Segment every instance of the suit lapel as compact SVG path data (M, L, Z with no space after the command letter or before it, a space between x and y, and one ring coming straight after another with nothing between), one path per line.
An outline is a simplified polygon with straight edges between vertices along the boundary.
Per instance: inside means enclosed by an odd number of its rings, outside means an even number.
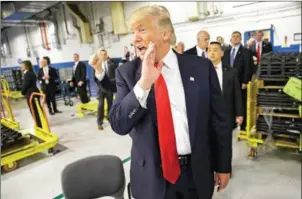
M197 112L196 110L198 106L198 93L199 95L198 89L199 91L198 84L193 80L196 78L195 74L193 70L190 70L190 67L188 66L188 62L187 58L185 61L184 57L176 53L178 59L178 63L181 76L183 84L185 96L187 114L189 130L191 146L193 146L193 142L195 135L196 120Z
M241 44L236 55L234 62L235 63L237 62L242 53L242 46ZM235 65L236 64L234 64L234 65Z
M223 88L222 93L223 93L223 95L226 90L228 86L227 85L227 76L228 68L224 65L222 65L222 71L223 69L222 76L223 81L222 79L223 83L222 88Z

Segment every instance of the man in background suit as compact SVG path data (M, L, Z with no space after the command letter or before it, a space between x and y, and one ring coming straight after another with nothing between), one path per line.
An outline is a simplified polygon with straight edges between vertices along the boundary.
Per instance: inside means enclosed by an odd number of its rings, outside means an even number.
M86 66L83 62L79 61L79 55L76 53L74 53L73 58L75 62L73 69L73 75L72 80L70 83L70 85L71 87L76 86L77 88L77 90L80 96L81 103L83 103L84 104L89 102L89 99L87 93L87 82L86 78L87 74L86 70Z
M197 35L197 45L190 49L186 51L185 50L185 54L196 55L201 57L208 58L206 50L208 46L210 38L209 32L201 30Z
M175 199L180 197L184 199L212 199L215 181L219 191L226 187L228 183L231 164L231 130L227 122L227 116L216 73L210 60L201 57L175 53L171 48L171 37L173 33L173 25L168 15L158 6L146 6L136 10L131 16L129 23L133 32L133 41L139 55L143 60L138 58L116 69L116 83L117 89L116 98L109 114L109 120L112 128L117 134L124 135L130 134L132 139L131 162L131 187L134 199ZM96 63L91 63L92 67L97 67Z
M98 95L99 105L98 103L97 122L99 130L103 130L104 110L104 101L106 98L107 104L107 117L111 108L113 100L113 95L116 91L115 72L115 70L117 67L116 63L109 59L107 55L107 51L104 49L99 49L96 55L94 55L90 58L90 62L94 62L93 61L98 63L98 67L94 68L93 72L95 81L99 88Z
M209 58L212 62L216 70L220 85L225 102L227 109L229 126L233 128L237 126L241 126L243 120L243 116L241 92L240 86L237 73L235 68L228 67L230 65L222 64L221 60L223 56L223 52L221 44L218 42L211 42L209 46L207 51Z
M261 31L256 31L256 34L255 39L250 48L252 50L253 56L257 57L257 64L259 64L261 60L261 56L264 54L272 52L272 44L263 40L263 32Z
M225 51L230 48L232 47L224 42L224 38L220 36L219 35L216 39L216 41L220 43L223 51Z
M57 107L55 96L56 91L57 87L55 81L58 77L56 70L54 68L50 67L50 59L47 57L43 57L41 60L41 67L38 72L38 79L40 82L41 88L43 92L46 96L46 101L47 105L50 115L54 115L56 113L60 113L62 112L58 110Z
M246 91L248 82L251 81L253 72L253 63L252 54L250 50L244 47L241 43L242 37L240 32L238 31L233 31L231 41L232 47L224 52L223 60L223 64L228 65L230 65L230 67L236 68L242 93L242 99L244 115L244 118L246 118L246 111L247 93ZM243 129L245 129L245 119L242 126Z
M180 54L183 54L184 52L185 47L184 43L180 41L181 42L179 42L176 44L174 49Z
M209 58L212 62L214 66L218 76L219 81L228 111L229 121L230 126L234 128L236 123L239 127L242 124L243 118L241 91L239 82L237 72L235 68L231 68L229 65L223 64L221 60L223 56L223 51L221 46L219 42L211 42L209 46L207 51Z

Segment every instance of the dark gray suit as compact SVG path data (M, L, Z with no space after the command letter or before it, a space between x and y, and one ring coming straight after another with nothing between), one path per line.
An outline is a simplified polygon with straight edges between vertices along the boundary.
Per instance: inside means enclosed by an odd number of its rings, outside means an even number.
M98 91L98 96L97 98L99 102L98 104L97 121L97 122L100 127L103 123L104 115L104 102L105 98L107 101L108 109L108 113L112 105L113 98L113 94L116 92L115 71L117 67L116 63L110 60L107 60L107 67L105 71L105 75L102 81L100 81L94 76L95 81L98 86L99 90ZM95 74L95 71L93 71L93 74Z
M223 71L223 94L225 102L227 106L228 117L229 121L229 125L234 128L235 122L235 118L238 116L244 116L242 100L241 92L241 88L238 77L236 68L231 68L231 67L227 65L222 65Z
M231 129L228 125L225 105L215 70L211 62L207 59L196 56L176 53L185 94L188 122L190 141L192 151L190 165L197 193L200 199L211 199L214 187L214 171L222 173L229 173L231 169ZM147 101L147 109L142 108L134 93L133 89L137 82L141 76L141 59L136 59L116 69L116 81L117 89L116 98L109 114L109 118L112 129L118 134L123 135L129 134L133 140L131 152L131 168L130 172L132 193L134 198L139 199L164 199L169 185L163 177L161 165L161 160L158 139L156 107L153 86L150 92Z

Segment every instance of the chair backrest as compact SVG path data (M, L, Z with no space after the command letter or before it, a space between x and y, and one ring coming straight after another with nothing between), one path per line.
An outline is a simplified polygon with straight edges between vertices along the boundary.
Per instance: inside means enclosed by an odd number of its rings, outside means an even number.
M82 159L77 161L70 164L63 170L61 178L61 182L64 196L67 199L93 199L102 197L109 196L113 197L117 199L123 199L124 192L125 188L125 177L123 165L121 159L115 156L103 155L98 156L94 156Z

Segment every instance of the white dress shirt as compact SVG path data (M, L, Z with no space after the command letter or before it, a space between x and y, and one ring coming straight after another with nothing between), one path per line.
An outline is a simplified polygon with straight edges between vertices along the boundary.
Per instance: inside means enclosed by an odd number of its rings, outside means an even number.
M49 68L50 67L46 66L42 68L44 69L43 70L44 76L49 76ZM49 80L46 79L45 82L47 85L49 82Z
M240 44L235 46L234 47L233 45L230 53L230 57L231 56L234 48L235 48L235 52L234 56L235 58L237 54L240 46Z
M170 48L170 50L164 58L163 60L164 66L162 70L162 74L164 78L167 85L168 92L172 114L175 135L176 139L176 143L178 155L184 155L191 154L191 148L189 134L186 106L185 98L184 89L179 69L178 61L176 56L174 52ZM147 101L146 101L149 94L150 90L144 91L137 83L134 88L134 92L139 102L143 108L147 108L146 105Z
M79 62L78 60L76 63L75 61L75 65L73 67L73 72L75 73L77 66Z
M204 52L205 56L205 58L208 58L207 54L206 49L202 49L197 46L196 47L197 51L197 55L201 57L202 57L202 53Z
M105 71L109 70L108 69L108 63L109 62L106 61L102 62L102 64L103 72L101 73L95 73L95 77L100 81L102 81L105 75Z
M256 52L257 54L258 45L260 45L260 55L262 55L262 43L264 42L260 41L260 42L256 40L255 39L256 45Z
M215 68L218 78L221 90L222 92L223 90L223 74L222 63L221 62L215 66Z

